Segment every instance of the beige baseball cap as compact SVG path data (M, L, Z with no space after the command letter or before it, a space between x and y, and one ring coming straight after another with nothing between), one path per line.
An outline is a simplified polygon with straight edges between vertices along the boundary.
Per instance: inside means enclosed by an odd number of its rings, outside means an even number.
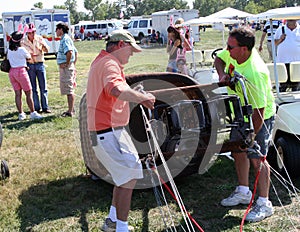
M142 50L140 46L138 45L137 44L134 38L130 32L126 30L114 30L109 36L107 40L109 42L115 42L122 41L130 43L133 48L134 48L134 52L141 52Z

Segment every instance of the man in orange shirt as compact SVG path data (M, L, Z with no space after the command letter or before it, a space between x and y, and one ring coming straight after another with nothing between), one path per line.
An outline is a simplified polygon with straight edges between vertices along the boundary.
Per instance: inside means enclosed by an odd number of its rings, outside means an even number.
M134 51L140 53L141 49L136 43L132 35L127 30L115 30L107 39L106 50L102 50L92 63L90 68L86 94L87 100L87 112L88 130L93 133L97 134L96 144L93 144L93 148L97 157L109 172L113 179L115 186L113 192L112 203L109 214L101 230L108 231L128 231L128 224L127 219L130 208L132 192L137 180L143 178L142 168L138 154L130 137L124 127L128 124L130 115L129 108L129 102L134 102L139 103L150 109L154 108L155 97L151 94L144 94L130 88L126 82L123 65L127 64Z

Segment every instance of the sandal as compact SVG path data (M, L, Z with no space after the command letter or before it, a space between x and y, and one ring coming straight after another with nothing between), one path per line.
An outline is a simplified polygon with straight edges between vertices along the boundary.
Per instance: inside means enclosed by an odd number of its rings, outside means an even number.
M67 112L62 113L62 115L60 116L65 117L72 117L72 113L65 111Z

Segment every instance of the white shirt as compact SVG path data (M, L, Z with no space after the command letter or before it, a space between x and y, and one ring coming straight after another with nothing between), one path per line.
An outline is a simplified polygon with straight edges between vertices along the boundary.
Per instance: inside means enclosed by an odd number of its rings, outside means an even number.
M268 33L267 34L267 40L270 42L272 40L271 36L273 31L273 36L274 35L277 29L278 28L280 27L282 23L281 22L281 21L276 20L272 21L273 30L272 32L271 29L270 21L268 20L265 25L263 31L264 32Z
M29 52L23 47L19 47L16 51L11 51L13 50L8 49L7 57L10 63L11 67L15 68L20 67L26 67L27 65L26 57L27 58L31 58L31 56Z
M277 48L277 57L276 61L279 63L289 63L295 61L300 61L300 26L297 22L297 26L292 32L285 24L284 29L286 36L285 40L278 45ZM274 38L276 39L280 39L280 37L282 34L282 29L280 26L276 31Z

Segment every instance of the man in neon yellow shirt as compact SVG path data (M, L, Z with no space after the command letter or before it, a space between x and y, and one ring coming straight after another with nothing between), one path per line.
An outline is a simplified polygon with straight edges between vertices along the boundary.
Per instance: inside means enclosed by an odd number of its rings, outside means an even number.
M218 73L220 82L228 83L230 76L228 73L230 67L247 78L245 82L249 104L251 104L253 109L252 119L254 128L255 139L261 148L260 150L263 155L267 155L268 143L271 136L271 131L273 127L276 108L272 91L268 70L265 64L254 48L255 42L255 34L250 28L242 27L232 30L229 34L227 45L227 49L218 54L215 60L215 66ZM268 200L270 183L269 179L270 175L270 169L266 160L262 160L258 158L248 158L245 150L238 152L231 152L235 162L235 166L239 184L234 192L229 197L222 200L220 205L227 206L234 206L240 204L249 204L252 197L252 193L249 189L249 177L250 161L254 168L256 173L259 171L261 162L263 162L258 183L259 197L256 203L247 216L245 220L254 222L263 220L263 219L272 215L274 211L271 201ZM241 99L243 104L244 97L241 87L238 83L233 90L228 88L229 94L237 94Z

